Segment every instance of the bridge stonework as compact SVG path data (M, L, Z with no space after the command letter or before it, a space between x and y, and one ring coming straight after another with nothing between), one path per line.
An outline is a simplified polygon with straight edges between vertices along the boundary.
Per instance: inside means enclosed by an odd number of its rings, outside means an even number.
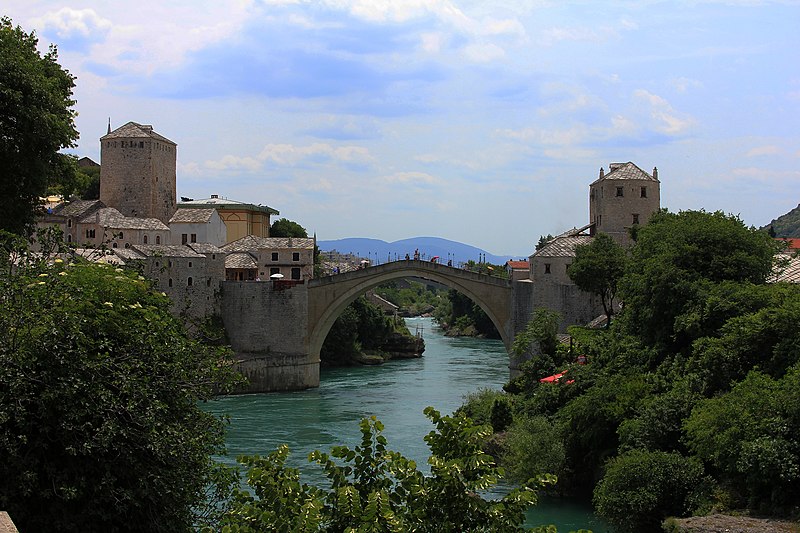
M466 295L482 308L495 325L507 350L511 347L516 332L522 329L530 318L533 294L532 284L526 281L515 282L425 261L401 260L346 273L311 280L307 283L287 287L279 282L222 282L222 318L240 369L250 382L246 392L262 392L305 389L319 386L320 351L326 337L336 319L350 303L373 287L394 279L413 277L441 283ZM510 375L515 376L519 361L511 359L509 363Z

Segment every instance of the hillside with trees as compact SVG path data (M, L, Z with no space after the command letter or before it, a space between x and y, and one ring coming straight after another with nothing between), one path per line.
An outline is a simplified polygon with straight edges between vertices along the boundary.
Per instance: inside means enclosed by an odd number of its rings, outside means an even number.
M800 203L798 206L787 213L770 222L764 229L771 229L774 237L785 238L800 238Z
M479 421L496 425L495 446L509 475L519 482L544 471L558 476L557 492L592 499L597 512L624 532L660 531L662 520L668 516L729 512L796 518L800 515L800 328L800 286L768 282L778 244L764 232L746 227L737 217L700 211L658 213L640 231L616 283L623 306L608 329L595 330L573 327L571 346L555 342L557 318L540 309L514 346L515 353L533 353L521 376L507 385L508 394L485 391L472 397L462 410Z

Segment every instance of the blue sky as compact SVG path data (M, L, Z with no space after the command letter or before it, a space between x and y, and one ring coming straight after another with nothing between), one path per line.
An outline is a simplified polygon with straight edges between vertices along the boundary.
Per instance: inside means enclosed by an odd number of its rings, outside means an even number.
M112 128L133 121L149 125L178 144L178 195L202 199L212 194L271 206L325 240L365 236L390 241L426 235L461 241L498 254L529 255L541 234L556 234L588 222L588 186L610 162L632 161L647 171L658 166L663 205L673 211L703 208L737 214L749 225L762 226L800 203L800 1L715 1L317 0L218 1L190 0L137 4L99 1L11 0L0 11L27 30L36 30L42 45L57 43L61 64L77 77L77 125L82 137L73 153L99 160L99 140L111 119Z

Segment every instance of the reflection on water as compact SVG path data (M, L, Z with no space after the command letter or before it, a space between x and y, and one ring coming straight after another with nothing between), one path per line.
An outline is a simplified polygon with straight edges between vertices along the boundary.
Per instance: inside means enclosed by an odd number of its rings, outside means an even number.
M308 454L316 448L328 452L333 445L344 444L355 447L360 441L358 423L364 417L376 415L384 424L389 447L416 461L419 468L425 468L429 450L422 438L434 428L422 412L426 406L432 406L443 413L450 413L460 406L465 395L480 388L500 389L508 378L508 358L501 341L483 339L443 337L429 318L407 319L411 332L419 325L423 328L426 345L425 357L390 362L378 367L364 366L321 370L321 387L304 391L227 397L207 404L208 411L231 416L227 440L228 455L221 460L233 465L237 455L268 454L282 444L288 444L292 452L287 463L301 469L304 482L317 483L324 481L321 469L307 461ZM545 499L539 506L528 514L531 524L554 523L563 531L590 527L596 532L609 531L599 524L586 506Z

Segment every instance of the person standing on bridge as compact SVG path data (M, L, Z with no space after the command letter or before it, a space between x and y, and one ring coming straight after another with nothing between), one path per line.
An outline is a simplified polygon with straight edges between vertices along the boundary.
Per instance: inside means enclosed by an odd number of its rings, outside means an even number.
M420 254L418 249L415 249L414 256L414 260L419 260L420 258Z

